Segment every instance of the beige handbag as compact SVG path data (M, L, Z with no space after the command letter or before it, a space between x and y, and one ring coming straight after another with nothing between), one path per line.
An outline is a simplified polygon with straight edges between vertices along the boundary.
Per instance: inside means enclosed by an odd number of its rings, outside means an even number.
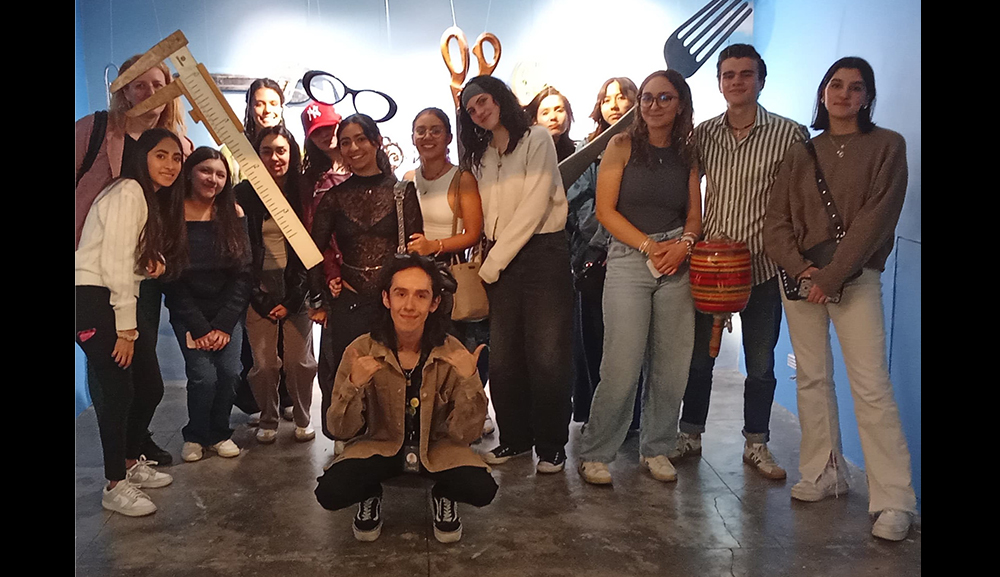
M477 242L472 248L469 262L461 262L458 253L453 254L449 268L457 283L451 318L455 321L477 321L487 318L489 314L489 307L487 295L479 274L482 261L481 243ZM461 218L461 199L457 189L462 171L458 170L449 187L449 194L452 188L456 188L456 208L453 212L452 236L456 236L458 219Z

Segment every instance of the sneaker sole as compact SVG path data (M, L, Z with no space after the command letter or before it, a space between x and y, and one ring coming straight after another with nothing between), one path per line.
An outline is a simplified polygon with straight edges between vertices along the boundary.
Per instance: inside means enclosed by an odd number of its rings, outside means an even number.
M782 470L779 472L769 472L762 469L748 457L744 454L743 458L743 462L757 470L763 477L773 480L781 480L786 479L787 475L786 471Z
M457 530L449 532L442 531L435 527L434 528L434 535L436 540L441 543L453 543L459 541L462 536L462 527L460 526Z
M548 474L552 474L557 473L563 471L565 467L565 463L561 463L557 465L551 463L546 461L539 461L536 467L536 471L539 473Z
M276 440L276 435L268 438L255 437L257 442L261 444L273 444Z
M295 435L295 440L298 442L306 442L311 441L315 439L315 431L311 434L306 436L303 436Z
M353 533L356 540L364 542L371 542L377 540L381 532L382 524L381 522L373 529L369 531L362 531L352 524Z
M511 459L531 454L531 450L525 450L523 452L504 457L494 457L490 451L481 455L481 457L487 464L493 465L497 465L505 463Z
M195 462L201 460L204 456L202 452L198 454L186 454L182 455L182 459L186 462Z
M102 507L107 510L131 517L137 517L146 516L155 513L157 509L154 503L151 510L122 509L109 505L102 500Z
M219 449L209 446L211 447L207 447L208 450L217 453L220 457L227 458L233 458L239 456L242 450L238 450L234 453L220 451Z
M136 486L141 489L150 489L161 488L170 485L173 481L173 477L168 477L166 481L144 482L141 483L133 481Z
M905 539L909 532L909 527L904 531L890 531L875 525L877 526L873 526L872 533L873 536L884 540L895 541L901 541Z

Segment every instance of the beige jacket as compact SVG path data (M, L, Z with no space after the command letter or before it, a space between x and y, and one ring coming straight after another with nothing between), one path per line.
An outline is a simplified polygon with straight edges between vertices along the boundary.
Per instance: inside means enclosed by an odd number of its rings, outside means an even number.
M487 412L487 399L476 368L475 359L455 337L448 335L444 344L433 349L423 367L420 397L420 459L427 471L436 472L462 466L488 467L469 446L479 438ZM330 407L326 414L328 428L337 439L347 441L344 451L333 463L346 459L362 459L377 455L390 457L398 453L403 444L406 400L405 395L406 380L393 352L366 334L353 341L348 348L357 349L361 356L372 356L383 364L383 368L374 375L367 386L360 388L350 382L351 362L343 359L336 374Z

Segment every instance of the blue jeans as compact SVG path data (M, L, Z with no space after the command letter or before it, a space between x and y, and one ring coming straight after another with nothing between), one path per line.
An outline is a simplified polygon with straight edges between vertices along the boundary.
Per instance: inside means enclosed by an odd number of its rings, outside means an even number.
M186 342L187 327L172 314L171 323L185 361L185 370L187 378L187 394L189 421L181 430L184 441L210 446L230 438L232 434L229 422L242 369L241 354L244 328L242 320L235 325L228 344L220 351L205 351L188 348Z
M739 313L742 327L742 338L747 370L744 391L744 423L743 435L750 443L764 443L769 441L769 420L776 386L774 352L779 334L782 316L779 278L776 276L752 288L750 298L744 310ZM709 342L711 338L713 315L697 313L695 324L695 344L679 430L691 434L700 434L704 432L708 413L715 359L709 355Z
M690 290L688 269L685 263L675 275L654 278L646 265L647 257L636 249L613 239L609 248L606 279L603 298L604 322L604 351L600 372L600 381L594 394L589 421L581 442L581 461L611 462L624 440L631 422L640 371L645 367L646 385L643 393L640 432L640 455L650 457L669 454L676 445L678 415L687 380L694 339L694 305ZM651 236L655 241L680 236L682 228Z

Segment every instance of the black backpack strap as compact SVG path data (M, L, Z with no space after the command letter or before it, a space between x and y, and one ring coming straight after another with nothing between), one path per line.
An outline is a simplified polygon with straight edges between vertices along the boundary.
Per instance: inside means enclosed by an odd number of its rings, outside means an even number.
M80 168L76 176L76 184L78 185L83 175L87 173L93 164L99 151L102 142L105 136L108 120L108 111L98 111L94 113L94 123L90 137L87 151Z

